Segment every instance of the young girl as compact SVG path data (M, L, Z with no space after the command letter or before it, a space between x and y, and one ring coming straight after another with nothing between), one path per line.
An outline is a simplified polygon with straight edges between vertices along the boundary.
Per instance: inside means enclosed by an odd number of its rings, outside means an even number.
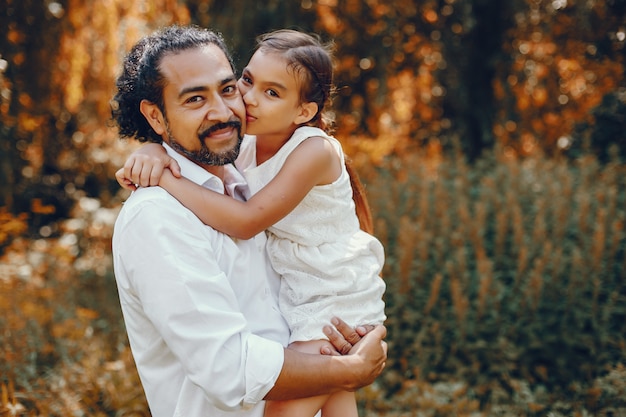
M322 130L328 126L324 111L332 91L332 59L328 49L312 36L292 30L281 30L260 36L256 50L238 82L246 107L247 130L240 155L235 164L247 180L252 196L245 202L204 189L183 178L177 178L167 169L163 171L159 184L195 213L204 223L233 237L247 239L267 229L268 235L267 252L276 271L282 276L279 300L281 310L291 329L290 348L317 354L326 337L321 330L333 316L342 317L349 325L380 324L386 319L382 297L385 287L380 275L384 259L383 247L375 237L361 230L354 203L359 197L360 185L347 169L340 143ZM320 408L324 417L358 416L354 393L341 392L331 395L292 401L271 401L267 403L266 416L314 416ZM158 145L146 145L136 152L154 154L165 162L163 148ZM122 168L117 174L120 184L132 189L132 181L125 178ZM140 168L150 172L156 165Z

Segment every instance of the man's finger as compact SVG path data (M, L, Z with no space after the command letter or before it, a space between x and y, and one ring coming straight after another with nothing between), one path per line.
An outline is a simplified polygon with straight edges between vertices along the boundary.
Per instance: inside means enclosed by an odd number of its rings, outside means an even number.
M334 346L335 350L340 353L338 354L344 355L348 354L352 348L351 344L345 340L346 339L331 326L324 326L323 330L325 334L328 338L330 343Z
M340 353L335 350L334 346L330 343L326 344L325 344L320 348L320 352L322 355L333 356L340 356Z
M385 338L387 334L387 330L385 326L383 325L379 325L374 327L374 329L370 332L369 332L367 336L371 335L374 337L380 338L382 343L384 343L384 347L386 350L386 343L383 339Z
M356 332L362 337L366 334L373 330L376 327L373 325L362 325L355 328Z
M331 322L337 330L350 345L355 345L362 337L357 333L355 329L350 326L342 320L336 317L331 320Z

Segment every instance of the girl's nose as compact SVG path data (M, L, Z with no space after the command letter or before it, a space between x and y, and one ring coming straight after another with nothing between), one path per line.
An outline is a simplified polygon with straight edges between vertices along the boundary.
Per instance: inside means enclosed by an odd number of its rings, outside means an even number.
M256 96L255 95L252 88L250 89L244 93L243 98L244 101L246 105L256 106L257 104Z

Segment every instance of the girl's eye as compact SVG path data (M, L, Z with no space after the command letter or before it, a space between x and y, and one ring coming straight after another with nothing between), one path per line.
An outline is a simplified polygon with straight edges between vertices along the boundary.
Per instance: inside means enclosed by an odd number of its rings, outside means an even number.
M252 79L251 81L250 77L243 75L241 78L242 81L247 84L251 84L252 83Z
M267 89L267 94L273 97L279 97L278 93L274 90L269 89L268 91Z

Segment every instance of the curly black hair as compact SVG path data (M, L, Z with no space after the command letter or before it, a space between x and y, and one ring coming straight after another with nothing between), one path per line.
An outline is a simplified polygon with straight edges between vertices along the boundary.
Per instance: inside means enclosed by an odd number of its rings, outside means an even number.
M112 118L119 128L119 133L122 138L133 138L141 142L149 142L162 143L162 138L152 128L140 111L140 103L144 99L156 104L164 114L163 91L165 80L160 71L160 66L163 56L211 44L218 46L225 54L234 72L235 72L234 62L221 34L195 26L182 26L174 25L162 29L138 41L125 58L123 62L123 70L116 83L117 91L111 103L111 110Z

